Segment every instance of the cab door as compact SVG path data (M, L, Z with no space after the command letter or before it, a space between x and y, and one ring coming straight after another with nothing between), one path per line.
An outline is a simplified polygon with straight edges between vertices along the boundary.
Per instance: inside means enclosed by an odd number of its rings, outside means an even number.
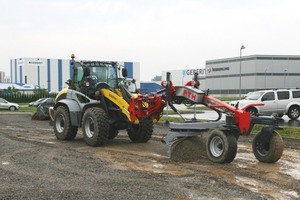
M275 95L275 93L273 90L272 92L268 92L264 94L261 98L261 100L264 105L259 107L261 111L261 113L269 113L269 114L273 113L277 113L277 103Z

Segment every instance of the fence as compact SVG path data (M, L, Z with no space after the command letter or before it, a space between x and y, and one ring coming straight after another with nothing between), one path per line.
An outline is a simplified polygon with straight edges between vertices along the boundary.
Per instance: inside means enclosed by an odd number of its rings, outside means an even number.
M27 103L38 100L40 98L46 98L51 97L55 98L56 96L56 94L40 95L34 94L30 94L12 93L3 93L5 94L0 94L0 98L2 98L10 102L19 103Z

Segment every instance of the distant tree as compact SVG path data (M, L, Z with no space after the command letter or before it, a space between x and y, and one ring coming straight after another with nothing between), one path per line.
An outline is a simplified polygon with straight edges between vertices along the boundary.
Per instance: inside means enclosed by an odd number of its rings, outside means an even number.
M33 89L34 96L35 95L40 96L48 96L49 94L47 90L48 89L39 88L41 87L37 87Z
M18 94L19 92L19 90L17 88L9 86L6 90L7 93L14 94Z
M152 80L153 81L161 81L162 80L162 76L160 76L156 75Z

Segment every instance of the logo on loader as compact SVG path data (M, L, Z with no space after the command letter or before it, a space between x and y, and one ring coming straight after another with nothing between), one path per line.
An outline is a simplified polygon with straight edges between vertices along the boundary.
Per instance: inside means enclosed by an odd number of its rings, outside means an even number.
M196 94L193 93L185 89L184 88L183 95L184 96L195 101L196 101Z

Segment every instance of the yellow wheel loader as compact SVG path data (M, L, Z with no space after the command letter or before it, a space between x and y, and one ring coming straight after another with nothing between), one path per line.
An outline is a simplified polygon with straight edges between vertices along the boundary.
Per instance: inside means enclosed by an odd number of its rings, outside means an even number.
M161 113L165 105L161 97L155 94L148 96L137 94L133 96L126 87L125 80L127 76L127 70L119 66L117 62L87 61L75 61L72 54L72 60L73 74L72 79L67 81L68 86L59 92L55 100L55 106L49 109L50 116L55 135L60 140L73 140L77 134L78 128L82 128L83 136L86 143L91 146L103 146L107 140L115 138L120 130L126 129L129 137L132 142L146 142L151 138L153 130L153 123L157 122L161 116ZM119 74L122 73L123 79Z

